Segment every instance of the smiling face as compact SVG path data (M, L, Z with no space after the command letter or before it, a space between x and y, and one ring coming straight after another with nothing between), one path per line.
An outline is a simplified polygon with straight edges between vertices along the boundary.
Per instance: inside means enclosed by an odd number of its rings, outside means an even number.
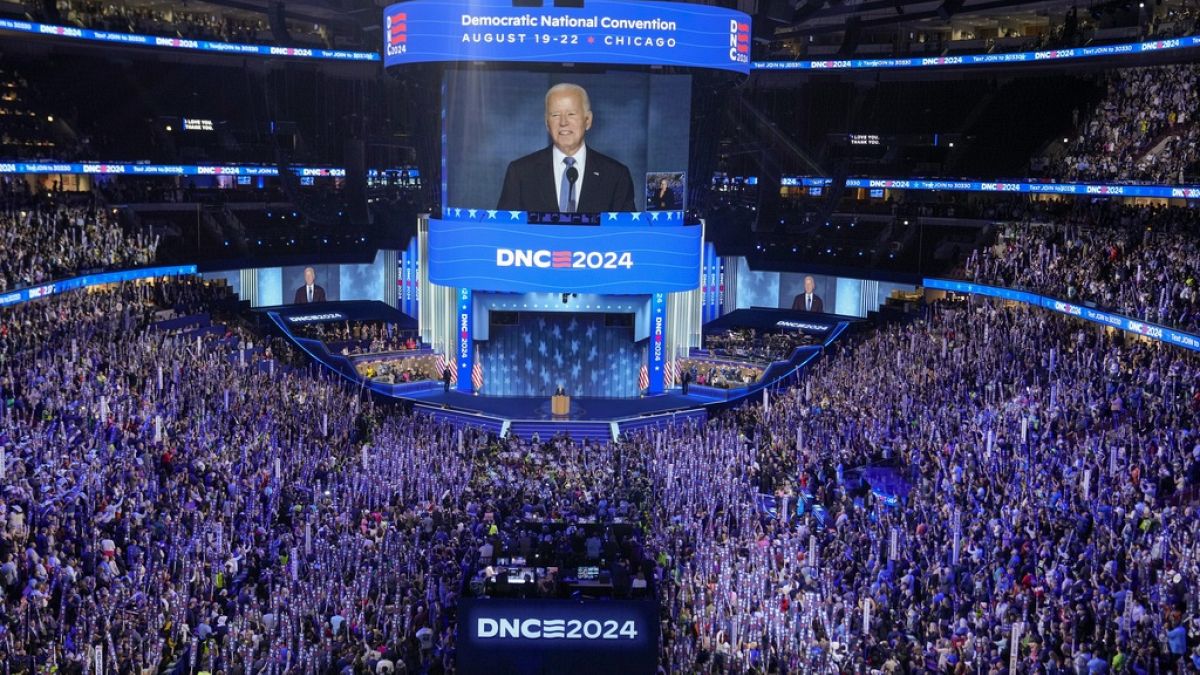
M582 89L574 87L557 87L548 94L546 102L546 125L553 143L560 151L569 156L573 156L583 144L586 131L591 128L593 116Z

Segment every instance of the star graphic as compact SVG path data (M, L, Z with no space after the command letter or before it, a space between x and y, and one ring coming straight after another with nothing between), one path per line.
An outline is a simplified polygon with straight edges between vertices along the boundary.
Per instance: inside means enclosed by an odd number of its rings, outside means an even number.
M510 216L510 220L520 220L520 211L509 211Z
M459 208L455 208L451 210L453 211L452 212L455 217L459 217L461 214L461 209Z
M489 210L488 212L487 210L487 219L491 220L495 220L496 219L497 211L493 210Z
M468 217L472 219L476 218L478 210L474 209L470 209L469 211L468 209Z
M609 214L608 212L608 219L611 221L616 221L618 218L618 214L614 212L610 212Z
M642 214L640 212L636 212L631 214L632 218L632 220L637 221L639 221Z
M661 213L656 211L651 213L651 220L656 222L659 218L660 214Z

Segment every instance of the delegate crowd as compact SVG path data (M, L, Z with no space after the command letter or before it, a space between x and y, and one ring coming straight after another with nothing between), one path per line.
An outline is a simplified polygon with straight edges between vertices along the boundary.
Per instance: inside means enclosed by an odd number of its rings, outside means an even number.
M241 43L273 43L275 38L265 18L255 18L250 14L235 15L218 12L216 6L207 11L189 11L171 7L124 5L108 3L97 0L57 0L56 5L59 15L72 24L100 30ZM300 31L319 37L324 29L312 24L289 24L290 29L311 29Z
M226 333L158 333L151 323L166 308L182 315L219 305L224 291L192 279L57 296L0 312L0 659L11 672L80 672L99 657L114 672L453 672L456 646L454 610L466 576L498 551L558 550L586 561L602 557L613 580L654 577L663 617L660 670L669 673L934 672L1042 673L1177 672L1200 666L1196 597L1200 527L1194 504L1200 477L1200 369L1193 356L1037 310L948 302L932 305L922 319L881 328L816 360L803 385L696 426L629 438L614 446L587 446L561 439L534 444L455 430L384 408L299 361L268 359L259 338L230 323ZM906 487L899 495L878 494L844 479L854 467L886 465ZM639 530L632 538L544 530L549 524L628 523ZM775 498L775 510L763 509L760 494Z
M1129 206L1107 201L1091 204L1077 201L1060 211L1043 210L1022 222L1004 225L994 245L973 252L965 263L964 276L979 283L1026 289L1075 302L1089 302L1131 317L1193 332L1200 331L1200 290L1197 286L1200 269L1200 254L1194 242L1200 215L1195 209L1151 206Z
M0 259L0 293L17 288L29 286L67 277L90 270L145 266L154 262L159 238L148 233L129 234L123 229L116 216L96 207L89 199L81 202L15 199L0 201L0 249L4 254Z
M1077 136L1070 140L1055 177L1069 181L1101 181L1182 183L1200 158L1200 125L1195 118L1200 110L1200 66L1193 64L1109 70L1106 75L1106 92L1090 117L1078 125Z
M1200 442L1194 425L1200 401L1197 361L1180 350L1134 341L1044 311L941 303L923 321L883 328L849 349L822 357L803 386L690 433L664 435L651 463L656 506L651 522L652 545L664 559L664 668L670 672L876 672L1021 673L1165 673L1200 668L1195 594L1200 523L1193 504L1200 475ZM893 463L909 489L896 503L842 481L847 469ZM767 491L782 505L773 514L756 507L754 496Z

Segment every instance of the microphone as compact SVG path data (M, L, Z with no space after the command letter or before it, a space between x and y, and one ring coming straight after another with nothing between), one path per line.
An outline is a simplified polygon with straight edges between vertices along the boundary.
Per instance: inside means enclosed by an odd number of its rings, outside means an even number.
M569 183L569 201L568 208L573 211L576 207L577 199L574 188L579 176L579 170L574 166L569 166L566 171L565 175Z

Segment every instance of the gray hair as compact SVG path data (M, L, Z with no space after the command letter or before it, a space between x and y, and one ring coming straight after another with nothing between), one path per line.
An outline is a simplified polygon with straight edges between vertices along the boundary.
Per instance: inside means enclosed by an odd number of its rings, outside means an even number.
M583 108L585 113L591 112L590 99L586 90L581 86L571 83L561 83L555 85L548 90L545 99L545 106L548 110L551 98L558 94L571 93L576 94L582 99Z

